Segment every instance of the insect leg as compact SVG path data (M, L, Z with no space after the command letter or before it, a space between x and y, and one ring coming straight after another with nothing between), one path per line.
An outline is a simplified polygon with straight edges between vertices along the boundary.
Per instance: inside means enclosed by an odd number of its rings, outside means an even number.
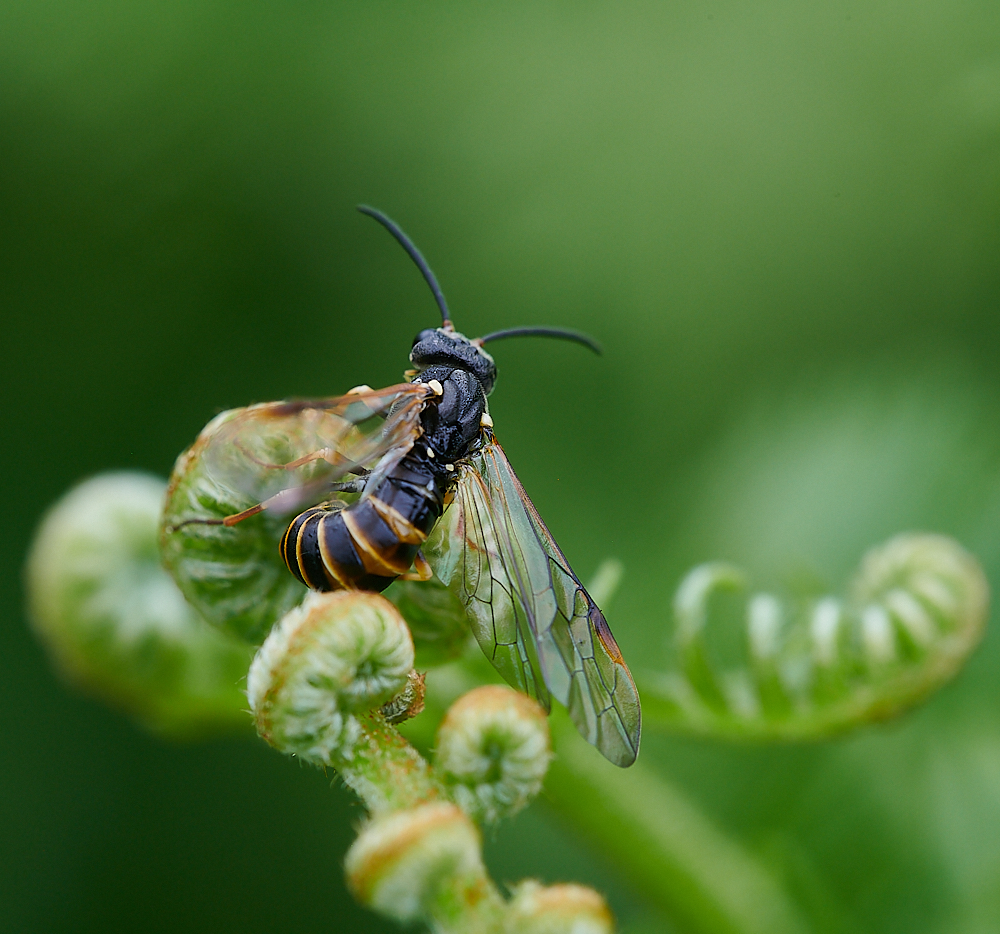
M414 565L413 570L400 575L400 580L423 581L430 580L433 575L432 569L420 551L418 551L414 560Z
M233 526L244 520L269 509L278 508L289 511L297 507L301 501L314 498L317 492L315 483L306 486L284 490L267 499L241 512L221 518L205 519L188 519L169 527L170 533L189 525ZM320 488L324 492L362 493L367 479L363 476L351 480L333 483L324 482Z
M253 506L239 513L222 518L204 519L198 518L185 520L168 527L168 531L172 533L190 525L226 526L230 527L265 510L268 500Z
M357 464L353 464L331 447L324 447L287 463L279 464L262 461L249 452L243 445L236 441L235 445L245 457L259 466L270 469L276 469L293 470L317 460L324 460L336 467L342 467L350 464L343 472L360 476L366 475L371 471Z
M363 492L367 481L367 474L370 472L366 470L365 474L354 479L331 484L329 488L333 492L358 493Z

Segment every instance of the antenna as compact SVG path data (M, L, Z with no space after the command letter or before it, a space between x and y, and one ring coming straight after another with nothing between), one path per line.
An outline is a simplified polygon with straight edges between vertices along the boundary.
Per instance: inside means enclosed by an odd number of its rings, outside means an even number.
M367 205L358 205L356 210L373 218L388 230L406 251L420 271L432 292L442 315L442 327L451 328L452 324L444 295L432 271L421 253L401 228L383 212Z
M516 327L495 332L473 340L472 343L480 346L491 341L509 337L530 336L541 336L567 340L583 344L599 355L603 352L599 343L588 335L569 329L542 327Z

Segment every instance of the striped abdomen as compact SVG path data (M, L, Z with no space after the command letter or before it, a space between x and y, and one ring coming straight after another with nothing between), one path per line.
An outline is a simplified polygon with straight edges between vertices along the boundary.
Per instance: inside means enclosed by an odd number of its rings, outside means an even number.
M337 502L308 509L292 521L281 542L281 553L291 572L310 588L322 591L353 589L381 592L395 579L409 570L420 547L442 514L443 492L429 472L418 470L417 475L422 482L416 485L412 462L408 467L403 463L371 493L349 507Z

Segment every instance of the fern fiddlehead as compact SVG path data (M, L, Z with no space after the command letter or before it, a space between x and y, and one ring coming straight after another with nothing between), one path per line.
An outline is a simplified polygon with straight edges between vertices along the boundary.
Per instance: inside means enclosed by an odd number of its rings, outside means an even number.
M714 563L697 566L685 577L674 596L674 668L666 672L640 674L647 722L674 730L712 736L768 740L810 739L837 733L868 722L890 718L917 703L952 678L981 638L988 608L988 586L977 561L953 540L941 535L903 534L868 552L844 595L798 598L751 591L745 573L730 565ZM727 641L735 661L723 662L719 643ZM740 647L733 653L734 636L739 636Z
M422 920L442 931L610 931L613 925L604 900L590 889L524 882L504 898L483 868L478 823L490 823L516 811L537 794L551 760L547 719L527 699L495 686L452 694L445 706L434 757L423 757L394 727L423 706L423 682L412 667L455 659L469 641L460 609L449 592L435 583L398 583L382 597L341 594L306 596L299 584L280 585L273 529L246 526L232 541L212 526L195 527L168 559L196 614L158 565L155 537L163 484L151 478L112 474L84 484L51 512L33 547L28 576L35 626L65 671L155 728L187 733L208 723L233 727L246 701L237 687L254 643L280 618L256 657L247 688L260 735L283 751L336 769L365 802L371 815L345 861L349 888L369 907L403 922ZM689 573L676 595L676 666L640 679L647 725L710 736L765 739L808 739L897 714L935 690L957 671L981 635L988 598L977 562L948 538L908 534L872 551L844 595L804 598L751 592L742 572L715 563ZM641 835L645 824L618 775L611 776L575 750L576 734L559 726L561 756L549 789L550 801L588 826L602 800L617 831L603 838L610 855L629 867L628 846L614 850L625 827ZM753 931L759 910L739 903L668 835L650 836L640 866L661 857L673 880L662 895L665 909L687 919L693 930L714 930L708 918L721 909L736 930ZM730 870L751 880L772 930L798 930L793 909L753 859L714 836L682 797L640 766L646 797L668 816L685 815L702 847L736 860ZM224 492L207 488L195 457L185 458L168 494L165 526L183 496L214 497L218 513L234 511ZM620 567L609 562L590 588L604 603L620 577ZM720 662L716 636L741 636L738 663ZM707 915L683 907L693 886L714 906ZM463 678L463 691L475 685L474 666ZM149 668L149 650L164 663ZM727 592L735 607L719 606Z
M353 592L321 594L274 584L274 549L267 529L252 531L237 540L239 557L251 561L241 577L238 558L224 553L224 538L193 534L173 556L190 574L180 576L190 599L209 616L203 620L160 564L156 541L165 484L142 474L107 474L80 485L55 506L43 523L28 559L28 586L36 629L65 673L159 731L187 734L197 729L243 727L247 700L259 735L280 751L336 771L364 802L371 816L344 860L348 886L362 904L402 923L422 921L444 934L511 934L515 931L610 934L614 923L603 897L591 889L524 882L506 899L486 872L478 823L491 824L525 806L539 792L552 755L547 719L536 703L506 687L484 686L459 697L440 726L437 754L429 761L394 726L423 709L423 677L414 670L416 652L410 630L394 603L376 594ZM402 585L396 598L413 614L428 657L447 658L460 649L451 597L434 584L418 590ZM181 459L184 470L167 492L167 506L199 484L198 460ZM281 615L251 661L251 638ZM216 559L224 561L220 578L209 581L198 575ZM246 676L246 694L237 687Z
M46 514L33 543L26 568L29 608L34 628L64 677L126 711L152 730L177 735L246 728L245 699L239 687L250 659L250 647L206 624L186 601L159 561L157 535L165 482L145 474L121 472L94 477L71 490Z
M411 634L395 606L377 594L343 593L312 594L276 626L255 657L248 676L248 695L260 735L278 749L335 769L368 806L371 816L345 860L348 885L361 902L399 922L427 921L435 931L474 934L495 934L532 929L560 934L581 930L604 934L612 929L611 916L602 898L590 889L570 895L540 886L519 889L511 901L505 900L485 870L476 822L490 823L524 806L540 789L551 755L547 718L535 702L506 687L486 686L470 691L454 703L441 724L437 753L432 763L419 754L387 721L386 710L399 711L393 700L421 683L410 677L414 656ZM409 698L405 706L412 711L421 706Z

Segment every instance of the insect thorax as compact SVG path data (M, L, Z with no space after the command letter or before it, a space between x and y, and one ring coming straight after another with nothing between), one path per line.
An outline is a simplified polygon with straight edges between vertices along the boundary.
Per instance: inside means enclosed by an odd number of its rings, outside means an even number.
M426 407L421 416L424 433L424 441L433 452L432 458L442 464L453 463L467 456L480 436L483 415L486 410L486 395L481 384L475 375L464 369L437 365L428 368L416 377L416 381L425 382L436 380L442 385L442 394L439 401Z

